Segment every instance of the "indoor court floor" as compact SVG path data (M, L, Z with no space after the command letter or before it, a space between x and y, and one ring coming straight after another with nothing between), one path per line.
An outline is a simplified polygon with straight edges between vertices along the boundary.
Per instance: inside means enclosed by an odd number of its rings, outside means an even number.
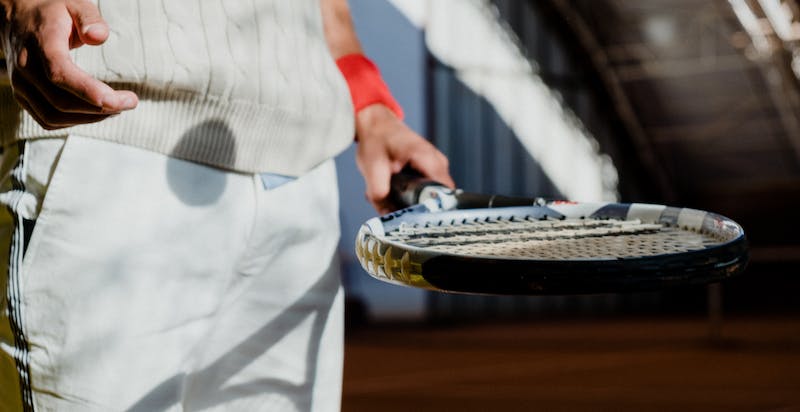
M760 411L781 412L800 411L800 316L725 318L720 329L714 329L704 317L564 320L553 321L533 320L522 323L419 326L412 325L364 327L349 330L347 335L343 403L343 411L695 411L714 412Z

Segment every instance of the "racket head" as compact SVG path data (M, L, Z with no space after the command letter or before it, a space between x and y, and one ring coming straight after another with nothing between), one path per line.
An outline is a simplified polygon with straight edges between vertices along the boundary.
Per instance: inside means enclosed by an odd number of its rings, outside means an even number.
M679 286L713 283L740 274L746 266L748 259L746 236L740 225L722 215L691 209L645 204L551 202L538 206L459 210L432 212L427 205L418 205L370 220L361 227L356 240L356 253L363 268L375 278L390 283L446 292L480 294L529 295L616 293L656 290ZM490 226L500 223L512 228L508 231L498 230L485 242L469 233L467 226ZM460 238L452 239L454 231L458 237L463 229L467 235L466 248L459 248ZM622 227L623 233L602 234L606 227ZM415 237L414 229L444 233ZM504 243L503 237L523 236L521 241L512 240L510 247ZM633 227L640 232L625 233Z

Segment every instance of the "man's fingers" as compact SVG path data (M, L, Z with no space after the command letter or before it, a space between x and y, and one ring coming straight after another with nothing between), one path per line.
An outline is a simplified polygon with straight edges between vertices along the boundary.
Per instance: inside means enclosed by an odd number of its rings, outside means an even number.
M421 151L411 156L409 160L409 165L414 169L431 179L452 188L456 185L449 173L449 166L448 159L440 152L431 146L429 150Z
M391 174L389 167L388 161L384 161L378 160L366 166L371 170L365 173L366 179L365 178L366 188L366 195L370 202L374 204L387 198L389 194Z
M58 1L38 2L17 15L18 33L13 34L10 45L12 50L9 70L15 95L21 104L45 128L52 129L99 121L119 112L135 108L139 100L133 92L115 90L79 68L72 60L69 53L70 48L88 44L100 44L108 37L108 27L94 4L89 0L62 0Z
M70 0L66 2L67 8L73 20L78 35L83 43L91 45L95 45L102 44L109 37L109 29L107 24L100 14L99 10L96 5L87 0Z
M81 40L77 27L73 27L72 32L70 35L69 40L69 46L70 50L73 49L77 48L84 45L84 42Z
M12 86L19 95L29 96L36 95L41 99L46 100L57 111L67 113L100 114L114 114L119 112L112 112L104 111L102 107L96 106L80 98L75 95L49 83L40 81L42 77L36 75L36 71L18 71L13 74L12 79Z
M407 127L387 109L382 110L372 111L366 110L356 118L360 139L356 159L358 165L367 185L367 198L380 212L386 213L397 207L391 203L390 190L392 174L400 172L405 166L409 166L427 177L453 188L454 183L449 173L448 159L431 144ZM374 105L378 109L383 107L379 105ZM383 112L383 117L379 116Z
M371 150L364 145L360 145L357 160L358 167L364 177L366 186L365 195L370 203L377 209L382 212L390 207L387 199L389 194L391 174L389 158L382 151Z
M67 51L63 48L57 48L53 45L43 46L45 62L45 77L55 86L69 92L91 104L101 108L106 112L119 112L135 108L138 103L138 97L131 91L116 91L106 84L94 78L73 63Z
M93 105L101 107L107 112L118 112L134 108L138 102L134 93L127 91L116 91L104 83L94 78L74 64L69 54L69 37L73 27L71 20L66 22L58 20L43 26L37 37L38 44L33 44L27 49L34 50L41 50L37 57L41 58L44 79L56 86L71 93ZM29 60L35 57L29 56Z
M40 96L30 95L25 95L15 92L15 98L20 105L44 128L48 130L59 129L76 125L97 122L106 118L110 115L64 113L55 111L48 103L43 103Z
M19 56L27 56L25 64L25 70L20 70L14 73L13 83L15 87L23 87L22 77L27 79L29 84L34 85L40 93L60 111L68 112L106 114L115 113L135 107L138 102L136 95L128 91L116 91L106 84L90 76L75 65L70 58L68 54L59 49L57 44L48 45L47 55L30 54L27 47L22 50ZM27 94L29 90L25 90L22 94Z

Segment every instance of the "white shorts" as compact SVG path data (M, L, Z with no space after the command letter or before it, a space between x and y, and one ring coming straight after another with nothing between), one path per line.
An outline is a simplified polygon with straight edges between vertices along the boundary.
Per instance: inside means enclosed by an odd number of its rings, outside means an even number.
M70 138L30 141L6 148L3 156L0 222L0 266L9 270L0 276L3 312L0 318L0 410L90 411L233 410L249 411L334 410L340 409L343 350L343 293L334 261L338 235L338 196L333 161L326 162L303 177L268 191L259 176L223 171L132 147L76 136Z

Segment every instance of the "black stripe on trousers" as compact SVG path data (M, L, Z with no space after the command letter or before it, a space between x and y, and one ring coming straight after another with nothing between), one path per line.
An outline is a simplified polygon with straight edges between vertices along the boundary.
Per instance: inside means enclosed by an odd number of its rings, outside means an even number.
M12 234L9 261L8 265L7 310L10 326L14 337L15 350L14 357L20 383L22 406L22 411L27 412L34 410L32 395L29 362L29 349L23 328L23 323L21 287L21 268L26 247L34 226L35 222L22 217L17 213L25 190L25 143L21 141L18 145L18 161L12 173L12 189L14 196L8 209L15 222L15 227Z

